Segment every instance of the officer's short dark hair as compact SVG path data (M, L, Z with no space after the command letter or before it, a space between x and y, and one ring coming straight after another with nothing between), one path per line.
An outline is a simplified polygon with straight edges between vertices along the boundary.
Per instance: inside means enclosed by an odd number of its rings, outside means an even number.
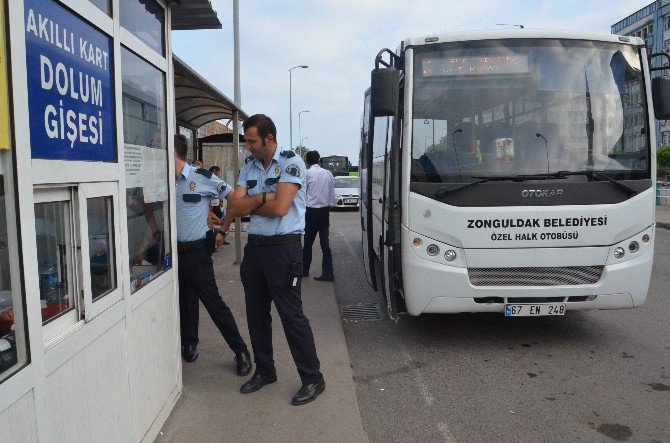
M276 132L276 127L274 123L271 118L263 114L256 114L247 118L243 123L244 132L253 127L256 127L258 134L264 143L267 136L271 134L276 142L277 140Z
M174 134L174 146L175 152L178 158L185 161L187 155L188 149L188 145L187 138L182 134Z
M217 175L221 171L219 166L214 165L209 168L209 171Z
M307 164L312 165L318 164L320 159L320 155L318 151L314 150L310 151L308 151L305 158Z

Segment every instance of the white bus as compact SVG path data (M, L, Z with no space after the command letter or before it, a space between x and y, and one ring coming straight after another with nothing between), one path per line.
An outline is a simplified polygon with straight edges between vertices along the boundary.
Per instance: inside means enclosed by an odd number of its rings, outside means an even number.
M404 40L395 53L387 49L379 51L371 77L371 86L365 94L360 165L363 254L370 283L377 289L374 259L381 260L380 284L391 316L403 311L415 316L425 313L500 312L508 316L560 315L569 310L634 308L645 302L651 273L654 244L655 118L670 119L670 77L651 78L649 61L643 39L595 33L520 29L432 35ZM652 54L649 58L660 63L670 60L667 54Z

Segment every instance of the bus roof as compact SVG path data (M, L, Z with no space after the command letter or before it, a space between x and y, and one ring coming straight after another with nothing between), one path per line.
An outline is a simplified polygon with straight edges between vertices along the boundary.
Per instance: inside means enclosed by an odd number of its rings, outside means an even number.
M566 39L598 41L629 44L639 46L644 45L644 41L640 38L636 37L620 36L613 34L571 30L539 29L533 29L526 28L522 29L497 29L455 32L435 34L412 38L405 39L405 47L410 46L419 46L449 42L507 39L540 39L544 38L557 39Z

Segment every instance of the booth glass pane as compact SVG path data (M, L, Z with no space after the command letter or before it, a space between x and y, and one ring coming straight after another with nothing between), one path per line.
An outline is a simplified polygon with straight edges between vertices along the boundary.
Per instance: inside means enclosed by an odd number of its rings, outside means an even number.
M108 15L111 16L111 0L88 0Z
M124 148L125 164L128 244L130 255L131 293L148 283L165 270L171 268L171 259L169 234L168 171L165 74L127 49L122 47L122 85L124 128Z
M35 204L35 221L38 268L39 290L39 294L43 323L46 323L75 308L74 288L72 274L73 267L72 252L72 214L70 201L56 201Z
M11 125L11 102L10 102L5 23L6 0L0 0L0 384L29 363L28 342L28 335L25 306L25 294L23 290L20 261L19 226L16 202L17 194L14 179L13 147ZM6 432L0 431L0 435L4 436Z
M88 235L92 299L96 301L117 287L114 248L113 215L113 205L111 197L99 197L87 199Z
M15 227L17 226L17 214L13 198L15 194L11 186L12 167L11 150L0 149L0 383L28 363L28 351L27 328L25 313L24 293L22 291L18 253L19 249Z
M120 22L121 26L132 33L154 50L163 55L165 44L164 33L165 25L165 10L154 0L119 0Z

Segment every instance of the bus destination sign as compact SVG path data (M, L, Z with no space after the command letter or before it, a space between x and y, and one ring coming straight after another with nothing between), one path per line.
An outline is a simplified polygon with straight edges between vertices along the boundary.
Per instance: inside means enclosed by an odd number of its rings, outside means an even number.
M421 64L423 77L460 76L493 75L498 74L527 74L529 71L528 55L502 55L500 56L453 57L431 57L422 59Z

